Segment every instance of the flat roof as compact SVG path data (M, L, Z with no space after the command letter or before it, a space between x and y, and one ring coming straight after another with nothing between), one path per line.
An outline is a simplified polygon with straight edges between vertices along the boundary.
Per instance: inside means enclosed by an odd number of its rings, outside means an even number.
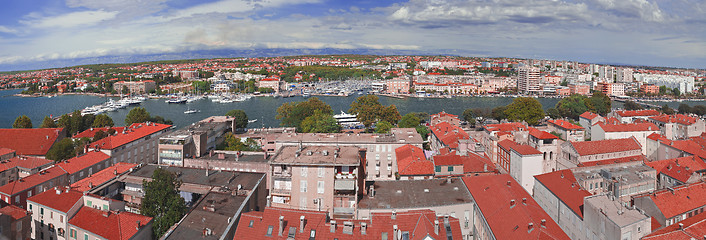
M196 159L197 160L202 160L225 161L249 162L258 162L267 163L269 157L265 159L265 152L242 152L236 157L237 152L233 151L217 151L209 156L208 154ZM218 155L223 154L222 158Z
M206 174L207 170L203 169L191 168L172 166L163 166L152 164L148 164L132 172L127 176L146 178L151 179L153 173L158 167L177 174L179 180L185 183L193 184L216 187L227 186L232 189L235 189L240 184L245 190L251 190L255 187L257 183L265 174L263 173L243 172L208 170L208 175Z
M363 209L384 209L407 208L430 207L451 205L468 203L472 202L472 198L468 190L460 178L453 178L449 184L446 179L409 180L391 181L377 181L373 183L374 191L374 197L370 197L370 194L366 195L359 201L358 208Z
M625 207L619 202L611 200L605 195L598 195L596 196L591 196L584 199L585 203L585 206L593 206L597 208L603 210L598 214L602 213L609 219L613 222L620 227L624 227L650 218L650 217L643 214L634 208L630 209Z
M360 165L359 147L350 146L337 147L333 146L301 146L301 150L299 146L283 146L272 159L271 163L278 164L305 165L328 165L343 166Z
M424 142L421 136L414 128L392 128L388 134L366 133L360 133L356 134L350 133L283 133L275 140L278 142L301 142L308 143L312 142L345 143L365 143L369 144L378 143L383 143L420 144Z
M228 218L234 221L233 217L245 200L247 196L233 196L229 193L210 192L206 195L203 198L174 230L166 239L220 239L221 235L225 232L229 224ZM212 234L208 236L203 236L203 231L207 228L211 230Z

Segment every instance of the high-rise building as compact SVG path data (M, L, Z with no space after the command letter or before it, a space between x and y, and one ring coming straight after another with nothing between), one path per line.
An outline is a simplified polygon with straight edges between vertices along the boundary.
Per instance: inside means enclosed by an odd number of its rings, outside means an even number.
M518 91L524 93L538 93L540 90L540 72L538 68L534 67L526 67L518 69L518 82L517 80L518 87Z

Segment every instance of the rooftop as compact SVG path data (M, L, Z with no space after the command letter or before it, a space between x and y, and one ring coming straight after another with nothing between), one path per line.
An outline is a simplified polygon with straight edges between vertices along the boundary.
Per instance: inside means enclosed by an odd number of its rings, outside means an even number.
M636 150L641 151L641 145L633 138L623 138L621 139L612 139L592 141L569 142L577 152L581 156L585 156L599 154L632 151Z
M451 148L455 148L458 147L459 140L466 139L470 139L469 135L464 130L457 126L451 124L447 122L441 122L437 124L430 127L433 134L442 142L447 146Z
M153 123L134 123L120 132L116 132L115 135L110 136L99 140L88 145L90 148L109 149L113 149L124 145L142 138L166 129L170 128L172 125Z
M351 146L336 147L334 146L303 146L300 150L300 146L283 146L273 158L270 163L277 164L306 165L323 165L346 166L355 166L359 165L361 160L359 153L360 148Z
M484 127L487 131L494 132L505 132L518 131L522 131L528 127L524 125L524 124L516 122L512 122L512 123L489 124L484 126Z
M434 165L438 166L463 165L463 172L466 173L493 172L496 170L495 165L487 158L474 153L470 152L465 156L457 155L456 151L445 154L433 156Z
M657 207L667 219L686 212L700 207L706 205L706 182L697 182L697 183L681 185L667 189L660 190L648 195L640 196L638 197L650 197Z
M204 186L219 187L225 186L231 189L236 189L239 184L244 190L252 190L264 175L263 173L236 172L228 171L209 170L172 166L161 166L152 164L148 164L139 168L130 173L129 176L150 179L157 168L160 168L177 174L177 178L184 183L196 184Z
M578 117L586 119L591 120L597 117L600 117L600 115L587 111L585 112Z
M622 117L634 117L638 116L643 117L655 116L660 115L660 112L656 110L650 109L646 109L648 110L632 110L616 111L617 114Z
M8 215L14 220L18 220L25 217L30 215L30 213L26 210L21 208L14 205L8 205L8 206L1 208L0 209L0 215Z
M105 161L111 157L103 152L97 151L90 151L84 154L61 162L56 165L61 168L69 174L73 174L80 171L97 164Z
M166 239L211 239L216 240L220 238L227 228L229 224L229 219L233 219L238 210L245 200L247 196L233 196L229 193L209 192L193 209L173 231ZM203 232L206 228L210 229L213 234L208 236L203 236Z
M424 150L420 148L413 145L408 144L401 147L395 149L399 173L401 175L434 175L434 162L425 158Z
M41 156L46 155L47 152L59 138L63 138L64 137L59 135L63 133L63 128L17 128L15 129L0 129L0 136L4 136L0 140L0 147L12 149L16 150L16 155L28 155Z
M614 158L596 161L581 162L576 166L581 167L597 166L602 165L610 165L619 163L634 162L646 162L649 160L643 155L637 155L635 156L631 156L618 158Z
M611 124L607 124L600 122L596 124L596 125L602 128L606 132L630 132L653 131L659 131L660 129L655 124L647 122L639 123L629 123Z
M671 225L653 232L643 237L642 240L686 240L699 239L703 238L706 234L706 213L701 213L694 216L681 221L677 224L673 224Z
M69 224L90 232L109 240L129 240L138 232L141 227L150 222L153 218L129 212L116 212L112 211L108 212L85 206L80 208L78 212L68 221Z
M568 121L560 119L556 119L558 120L549 120L548 122L553 125L562 129L567 130L583 130L584 128L578 125L573 124Z
M82 192L88 191L94 187L102 184L109 181L114 178L124 173L137 166L137 164L119 162L114 165L98 172L71 185L72 189Z
M18 156L7 160L0 161L0 171L2 171L16 167L27 169L33 169L51 165L54 161L42 158L26 156Z
M660 122L665 123L677 123L683 125L691 125L695 123L698 119L698 118L685 115L681 114L677 114L671 115L663 114L658 116L650 117L650 119Z
M654 182L655 178L651 177L652 174L645 174L656 171L642 162L636 161L607 165L573 168L572 170L574 175L579 181L583 181L587 179L592 179L597 177L601 177L606 179L619 180L623 184L628 184L648 182Z
M664 174L680 181L685 184L687 181L695 171L698 171L706 169L706 163L700 158L696 156L689 156L685 157L647 162L645 163L656 170L661 174Z
M643 214L638 210L634 208L630 209L625 207L620 203L610 199L605 195L598 195L596 196L592 196L585 199L586 206L591 206L599 209L599 213L603 214L609 219L621 228L635 223L650 218L650 217Z
M222 161L228 161L249 162L259 162L266 163L269 161L266 157L265 152L251 152L229 151L214 151L212 154L208 154L198 158L199 160Z
M450 183L443 179L410 180L390 181L377 181L373 183L374 193L374 198L369 195L364 196L358 203L358 207L362 209L391 209L420 208L467 203L472 202L470 194L459 178L452 178Z
M30 201L53 209L59 211L66 213L83 197L83 193L78 191L73 190L69 188L63 187L59 187L55 189L50 189L27 199L28 203Z
M584 198L591 195L588 191L582 188L578 183L571 170L566 169L534 176L536 180L545 187L567 206L578 216L583 220Z
M127 127L104 127L100 128L90 128L71 137L75 139L76 139L85 137L92 138L96 135L95 134L101 131L108 133L111 129L116 131L117 132L121 132Z
M536 128L529 127L529 134L534 137L538 139L558 139L558 137L548 132L536 129Z
M519 144L514 141L507 139L504 140L499 142L498 141L498 146L510 151L514 151L521 155L535 155L542 154L541 152L534 148L528 145L523 145Z
M380 143L399 143L420 144L424 141L414 128L392 128L389 134L365 133L360 133L356 134L350 133L292 133L290 132L281 134L276 140L277 142L314 143L320 142L335 143L343 143L354 144L359 143L363 144Z
M0 193L2 193L11 196L15 194L20 193L28 189L36 187L38 185L65 174L67 173L62 169L60 167L54 166L23 178L9 183L0 187Z
M469 177L464 177L463 180L471 194L496 239L570 239L554 221L525 190L522 186L518 183L508 174L501 174L499 175L489 175Z

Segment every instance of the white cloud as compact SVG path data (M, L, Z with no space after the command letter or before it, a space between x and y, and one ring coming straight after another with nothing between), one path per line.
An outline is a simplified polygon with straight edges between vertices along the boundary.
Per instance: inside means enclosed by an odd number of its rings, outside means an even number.
M68 28L80 26L90 26L106 20L113 19L119 13L114 11L110 12L102 10L98 10L96 11L84 11L76 12L55 16L32 18L29 20L22 20L19 22L31 27L40 28Z
M664 21L665 17L663 13L659 7L656 2L650 2L646 0L594 0L597 5L606 10L613 11L616 15L627 17L638 18L645 21L660 22Z
M0 26L0 32L3 33L17 33L17 30L9 28L5 26Z

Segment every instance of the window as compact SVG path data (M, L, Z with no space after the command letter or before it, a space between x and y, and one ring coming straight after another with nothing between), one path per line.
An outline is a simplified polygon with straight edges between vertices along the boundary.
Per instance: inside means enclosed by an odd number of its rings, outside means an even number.
M27 193L27 198L31 197L32 196L32 192L30 189Z
M76 230L74 229L70 229L70 237L74 239L76 239L77 235Z
M108 205L106 204L103 205L103 210L106 211L108 211Z
M18 194L15 198L15 202L17 203L20 203L20 197Z
M306 180L301 180L300 185L300 191L303 192L307 192L307 184Z
M274 226L270 225L267 230L266 236L272 236L273 228L273 227Z
M248 227L252 228L254 224L254 220L250 220Z
M29 209L31 212L32 208L32 204L28 204Z
M324 177L325 173L325 171L324 167L320 167L322 166L318 167L318 177Z
M441 172L441 166L436 166L435 169L436 172Z
M63 223L63 215L60 215L60 223Z
M40 214L44 215L42 214L44 214L44 209L42 208L40 208Z
M89 207L93 207L92 202L91 200L87 200L87 204L85 204Z
M89 234L84 233L84 240L89 240L88 235Z
M318 181L317 184L317 193L322 194L324 193L324 181Z
M453 171L453 166L449 166L448 169L448 171Z
M303 177L306 177L307 176L307 172L308 170L306 166L302 166L300 169L302 178Z

